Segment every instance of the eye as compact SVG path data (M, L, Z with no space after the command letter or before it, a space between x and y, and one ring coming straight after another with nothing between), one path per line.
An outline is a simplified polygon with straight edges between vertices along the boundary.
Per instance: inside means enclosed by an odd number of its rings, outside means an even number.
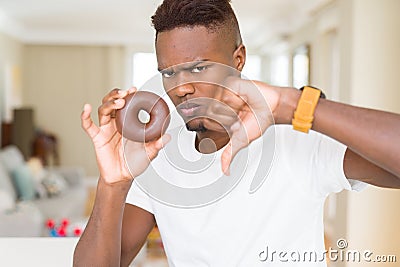
M193 68L191 72L194 73L199 73L207 69L207 66L197 66Z
M164 78L169 78L174 76L175 74L175 72L171 71L164 71L163 70L162 75Z

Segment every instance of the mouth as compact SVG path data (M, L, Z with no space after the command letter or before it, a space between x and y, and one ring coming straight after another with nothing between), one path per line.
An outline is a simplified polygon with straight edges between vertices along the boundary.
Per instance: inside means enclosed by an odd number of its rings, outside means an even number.
M185 102L184 102L178 108L181 114L187 117L195 116L197 114L201 107L201 105L195 103Z

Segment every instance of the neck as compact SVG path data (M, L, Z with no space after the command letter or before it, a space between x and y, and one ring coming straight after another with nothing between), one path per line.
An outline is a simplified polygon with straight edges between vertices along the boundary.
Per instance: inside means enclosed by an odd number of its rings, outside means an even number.
M196 136L195 145L196 150L202 153L206 154L213 153L225 146L229 141L230 140L229 136L227 132L219 132L208 131L204 132L196 132Z

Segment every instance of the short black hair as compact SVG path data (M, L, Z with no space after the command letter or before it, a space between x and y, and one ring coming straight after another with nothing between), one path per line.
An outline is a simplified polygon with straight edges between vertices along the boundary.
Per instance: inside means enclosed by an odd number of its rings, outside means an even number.
M235 34L236 47L242 43L238 22L235 14L232 8L230 0L164 0L162 4L157 9L155 13L151 18L152 24L156 31L156 41L158 33L167 31L182 27L186 27L203 26L211 31L217 31L223 29Z

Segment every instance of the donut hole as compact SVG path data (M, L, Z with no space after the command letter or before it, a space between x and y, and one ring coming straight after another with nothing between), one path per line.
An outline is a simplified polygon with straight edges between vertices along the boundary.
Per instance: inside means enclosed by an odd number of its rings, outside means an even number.
M141 123L146 124L150 121L150 114L146 111L142 109L138 112L138 118Z

